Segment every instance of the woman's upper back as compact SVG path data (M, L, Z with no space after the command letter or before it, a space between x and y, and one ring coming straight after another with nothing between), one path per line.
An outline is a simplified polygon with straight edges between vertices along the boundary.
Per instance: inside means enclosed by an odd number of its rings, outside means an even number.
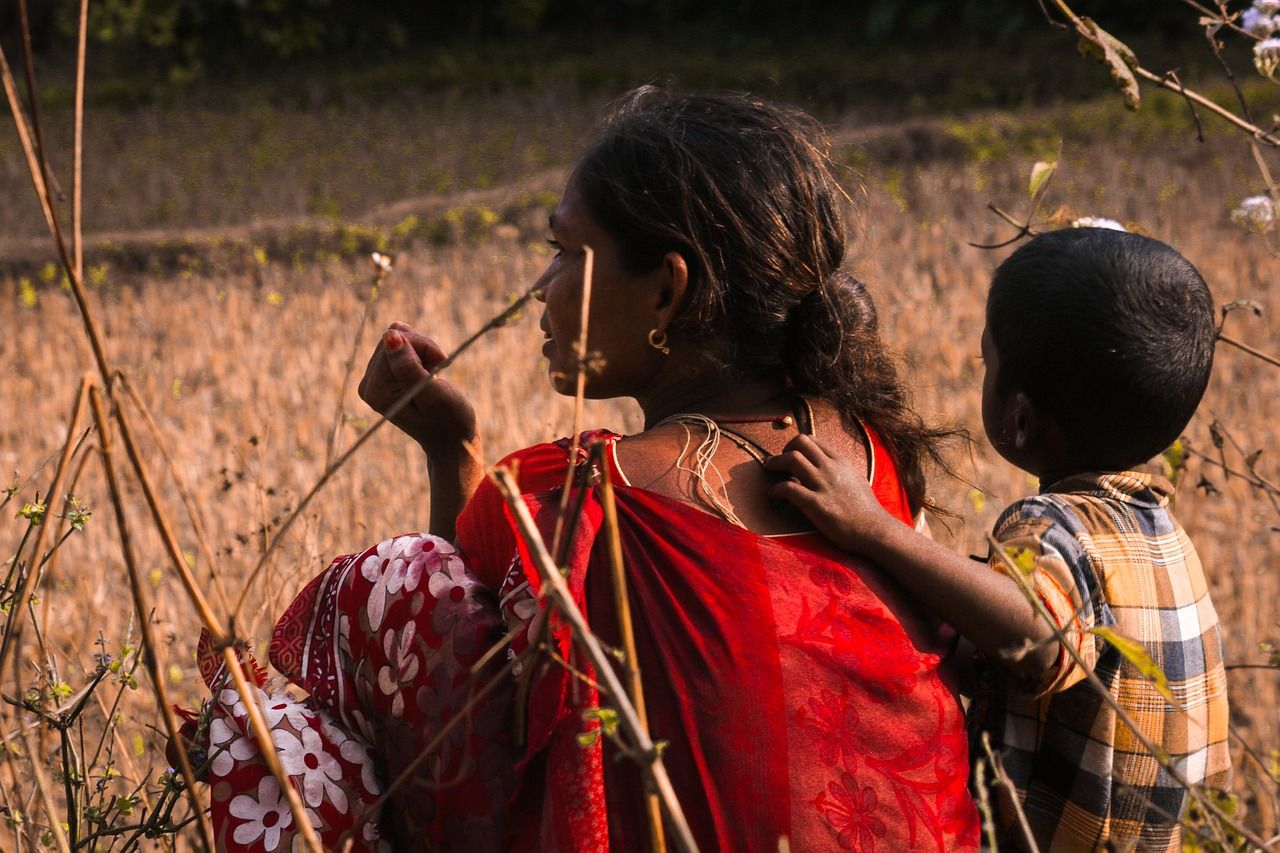
M874 567L840 553L815 534L761 536L669 496L625 484L630 474L616 465L617 436L595 433L608 444L604 459L615 479L620 536L653 737L668 741L664 761L702 849L777 849L778 835L788 835L793 849L832 849L851 845L953 850L974 847L978 819L966 791L967 757L960 709L940 669L950 638ZM514 538L495 541L492 522L504 512L490 489L482 489L459 523L459 541L480 577L501 585L503 598L518 597L521 583L532 582L515 555ZM568 576L596 633L610 645L619 645L611 577L591 544L601 518L592 496L579 523ZM608 760L600 763L612 849L639 849L645 836L641 784L633 764ZM555 515L569 444L563 441L515 453L526 501L547 527ZM911 516L887 453L873 440L877 490L906 524ZM578 732L582 719L568 687L532 695L559 696L563 709L529 714ZM543 747L540 759L555 768L556 744L575 741L548 731L528 736ZM547 790L531 779L523 796L542 798ZM568 762L586 760L574 744ZM530 803L517 814L538 813Z

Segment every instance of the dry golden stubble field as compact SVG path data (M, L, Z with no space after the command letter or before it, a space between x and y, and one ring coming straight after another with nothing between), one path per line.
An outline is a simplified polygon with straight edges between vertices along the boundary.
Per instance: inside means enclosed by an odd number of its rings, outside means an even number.
M280 519L321 474L334 413L342 405L344 447L372 418L350 387L338 388L368 290L369 261L357 258L303 268L265 264L253 274L114 279L92 294L111 357L146 400L199 503L217 558L212 567L198 560L189 524L179 533L200 577L234 597ZM922 413L966 426L977 440L971 457L957 460L967 483L940 478L933 485L939 500L962 517L938 534L966 552L986 552L983 538L1001 506L1035 486L993 454L980 435L978 342L987 276L1004 254L967 246L1008 232L983 209L988 198L1017 210L1031 160L1013 156L1005 160L938 161L869 177L870 191L858 195L850 267L866 280L880 307L884 336L905 360ZM1275 259L1263 241L1234 228L1225 216L1235 186L1245 186L1248 164L1226 145L1182 157L1097 143L1067 152L1052 198L1081 212L1134 221L1181 249L1205 273L1218 301L1256 299L1263 316L1233 315L1227 327L1233 335L1266 352L1280 352ZM291 533L252 593L240 634L266 641L274 615L330 557L426 524L428 502L424 465L414 445L385 429L341 471ZM0 279L0 471L18 470L24 500L51 475L38 467L60 447L77 385L92 363L70 295L49 286L28 306L15 279ZM1201 551L1221 618L1228 662L1266 662L1258 644L1280 638L1280 517L1264 497L1209 466L1193 460L1178 491L1177 513ZM533 280L548 257L542 245L507 234L472 243L405 251L384 285L358 349L355 378L386 323L403 318L451 348ZM130 626L131 600L101 472L91 461L74 491L98 510L84 533L69 540L48 575L37 610L67 681L77 687L100 633L117 649ZM488 336L451 369L448 379L466 387L478 406L489 458L570 430L571 402L553 395L545 379L534 306L525 318ZM1209 424L1216 418L1246 452L1263 448L1260 469L1275 481L1280 371L1223 346L1204 406L1186 432L1194 448L1213 453ZM189 705L202 693L192 660L198 623L135 501L139 549L155 590L157 634L174 695ZM1267 765L1280 745L1280 692L1275 670L1241 669L1229 673L1236 726ZM121 735L138 771L165 765L154 707L142 689L125 704ZM1276 832L1275 785L1237 743L1237 791L1249 802L1250 825L1267 837ZM589 403L586 423L633 431L639 420L625 402ZM181 518L180 503L168 478L160 476L173 518ZM151 469L161 474L160 455L150 452ZM1203 475L1216 489L1195 488Z

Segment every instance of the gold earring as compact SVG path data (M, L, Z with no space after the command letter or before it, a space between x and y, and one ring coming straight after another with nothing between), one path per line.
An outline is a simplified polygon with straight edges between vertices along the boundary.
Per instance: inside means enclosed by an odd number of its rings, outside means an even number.
M650 346L664 355L668 355L671 351L667 343L667 337L665 332L655 328L648 333L647 341Z

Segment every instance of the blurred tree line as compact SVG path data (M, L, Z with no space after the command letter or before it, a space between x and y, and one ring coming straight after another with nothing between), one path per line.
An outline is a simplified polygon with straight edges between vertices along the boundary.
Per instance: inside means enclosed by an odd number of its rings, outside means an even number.
M615 35L671 40L696 45L699 39L739 37L775 40L781 48L817 34L851 44L920 47L964 41L1014 41L1024 32L1046 26L1037 0L672 0L365 0L91 0L91 36L98 48L148 64L201 71L227 63L288 61L335 54L376 59L430 46L544 40L559 44ZM1188 9L1176 0L1082 0L1074 5L1081 14L1093 14L1118 35L1187 29ZM73 0L27 0L28 14L39 46L64 43L75 28L79 4ZM17 27L19 0L0 0L0 38L11 44Z

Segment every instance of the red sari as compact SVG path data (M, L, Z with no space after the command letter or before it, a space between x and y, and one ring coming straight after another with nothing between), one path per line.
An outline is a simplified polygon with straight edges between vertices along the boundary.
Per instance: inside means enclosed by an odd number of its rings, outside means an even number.
M968 763L961 710L940 668L952 634L920 613L903 592L877 569L833 548L816 534L763 537L668 498L629 486L608 450L652 737L665 741L664 762L701 850L774 851L785 837L793 850L976 850L979 820L966 788ZM485 483L458 520L458 553L433 537L400 537L355 557L340 558L303 593L278 624L271 655L278 668L312 695L308 701L340 737L367 745L381 773L377 789L407 763L506 660L480 657L494 640L508 639L507 657L520 656L542 633L562 661L589 678L594 673L574 651L568 628L555 616L548 626L533 573L495 488ZM378 849L380 834L397 838L396 849L572 851L648 849L640 773L595 732L598 697L591 685L545 655L526 658L527 700L504 678L410 785L397 791L388 814L367 814L366 849ZM568 550L567 580L597 635L620 646L601 527L601 507L590 490ZM503 462L517 469L524 499L550 542L570 446L565 440L521 450ZM873 439L873 487L884 505L909 524L908 505L889 456ZM263 777L260 756L249 756L224 792L246 790ZM328 845L343 832L340 815L307 813ZM214 796L215 825L224 840L243 830ZM348 826L374 796L349 797ZM614 443L618 436L601 431L582 438ZM237 852L271 848L226 844Z

